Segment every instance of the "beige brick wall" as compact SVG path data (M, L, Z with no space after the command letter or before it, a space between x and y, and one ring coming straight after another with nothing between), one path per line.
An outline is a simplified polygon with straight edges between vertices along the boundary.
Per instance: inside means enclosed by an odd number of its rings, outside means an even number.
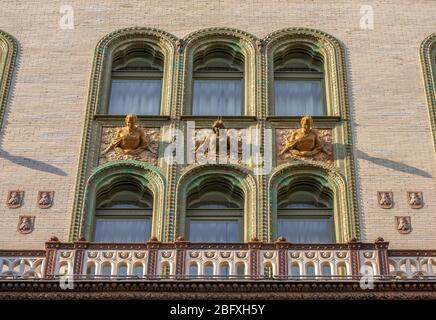
M267 0L245 1L166 0L92 1L87 0L43 1L31 0L27 1L3 0L0 5L0 29L13 35L19 42L18 66L0 137L0 248L29 248L40 249L51 234L67 240L73 203L75 183L94 48L101 37L117 29L133 26L141 26L159 28L180 37L205 27L231 27L246 31L260 38L276 30L289 27L306 27L318 29L333 35L346 47L351 95L351 109L358 174L358 185L363 240L371 241L381 235L395 248L436 248L436 205L434 177L436 173L435 153L426 103L419 56L419 47L424 38L436 30L436 0L385 0L379 1L335 0ZM60 5L70 4L75 10L75 30L63 30L59 27ZM375 15L374 30L362 30L359 26L361 5L373 5ZM21 189L26 191L24 206L14 210L6 208L5 202L8 190ZM19 235L16 230L19 215L36 215L36 229L30 235ZM36 203L38 190L56 190L55 206L48 210L40 210ZM394 191L395 207L390 210L379 209L376 200L376 190L390 190ZM395 229L394 219L395 215L412 215L413 233L401 236ZM419 210L408 209L405 192L409 190L424 191L425 207Z

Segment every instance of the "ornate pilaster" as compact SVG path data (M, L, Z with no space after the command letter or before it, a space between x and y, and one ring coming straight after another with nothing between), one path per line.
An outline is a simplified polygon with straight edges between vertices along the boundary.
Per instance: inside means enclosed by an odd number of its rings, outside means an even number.
M262 243L257 240L257 238L253 238L249 243L248 241L249 255L249 275L253 277L258 276L259 276L260 272L259 268L260 252L259 253Z
M384 276L385 275L389 275L389 267L388 254L388 250L389 242L385 242L383 238L380 237L376 239L375 244L375 248L377 249L378 253L378 262L380 275Z
M351 272L353 276L359 276L360 274L360 253L361 243L359 242L354 238L348 242L348 244L350 255Z
M185 274L186 270L185 262L186 260L186 250L188 246L189 242L185 241L182 239L177 239L175 243L176 253L176 269L175 274L179 276L183 276Z
M44 276L46 277L50 277L54 275L56 264L57 252L61 244L57 237L53 237L47 242L46 243L46 259L44 272Z
M81 239L81 240L74 242L75 255L74 256L73 274L75 275L79 275L83 274L83 263L85 255L85 253L89 245L89 242L85 240Z
M276 243L276 248L278 251L278 275L281 276L287 276L288 274L288 255L287 255L289 247L288 243L286 243L286 239L282 238L279 238Z
M153 239L147 243L148 256L148 260L147 269L146 275L152 277L157 275L157 267L158 251L161 243Z

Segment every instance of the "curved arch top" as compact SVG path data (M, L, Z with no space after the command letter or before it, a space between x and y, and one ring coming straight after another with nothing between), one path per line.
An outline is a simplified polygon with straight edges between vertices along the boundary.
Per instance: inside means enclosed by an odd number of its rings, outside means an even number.
M436 33L433 33L426 38L421 45L420 50L421 61L424 80L424 85L426 93L429 111L429 115L432 129L434 144L435 149L436 147Z
M15 66L18 49L18 42L9 34L1 30L0 31L0 131L3 121L4 114L6 107L7 103L12 80L13 73Z
M273 60L274 62L274 54L277 49L290 44L303 44L310 47L312 51L320 53L324 60L327 105L330 111L329 115L349 118L349 105L347 88L346 84L344 52L342 44L334 37L324 32L318 30L305 28L288 28L273 32L266 37L264 41L266 56L266 75L270 83L273 83L274 73ZM272 114L273 104L271 97L273 97L273 92L270 85L267 94L267 101L266 105L268 114Z
M177 195L178 211L175 220L167 225L172 227L168 233L169 240L172 242L176 232L183 236L184 230L186 208L187 210L186 196L190 189L196 186L206 179L215 178L224 179L228 180L232 183L238 185L244 193L244 238L247 242L252 236L256 236L257 224L257 186L256 181L251 172L247 169L232 165L225 165L208 164L204 165L197 165L186 171L180 178L177 184Z
M323 165L315 163L304 163L298 162L293 164L288 164L277 167L271 175L268 181L269 215L270 219L269 224L269 230L275 230L271 227L276 223L277 203L277 196L279 188L301 177L313 179L317 181L324 187L333 190L333 203L335 222L336 238L337 242L345 242L353 237L360 238L360 232L359 217L353 202L346 199L352 199L353 196L349 189L347 180L338 170L331 166ZM278 236L270 232L273 237Z
M176 111L176 115L182 115L187 113L192 103L192 83L193 59L196 49L201 46L219 43L223 43L241 52L244 57L244 115L254 116L256 113L255 103L256 99L255 81L256 73L255 69L256 63L256 51L255 47L256 37L248 33L236 29L226 28L207 28L192 33L183 38L184 48L181 64L184 68L184 72L180 73L180 79L179 84L184 86L179 88L179 91L182 95L180 109Z
M162 223L165 216L164 206L165 192L165 180L158 168L144 162L127 160L121 160L104 164L96 168L93 174L88 179L85 192L85 199L83 214L80 220L80 224L77 228L76 233L82 232L81 236L88 237L93 223L93 217L96 207L96 196L99 191L109 186L118 179L126 178L135 180L152 192L153 196L153 202L152 229L151 236L155 236L160 240L162 236Z

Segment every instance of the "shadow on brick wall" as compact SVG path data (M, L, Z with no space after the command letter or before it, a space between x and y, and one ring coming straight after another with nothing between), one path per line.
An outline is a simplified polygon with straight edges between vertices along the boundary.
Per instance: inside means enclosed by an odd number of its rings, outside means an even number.
M374 157L360 150L356 150L357 157L371 162L380 166L386 167L394 170L410 174L412 174L426 178L432 178L432 176L427 172L412 166L407 165L403 163L390 160L389 159Z
M35 160L25 157L12 155L8 152L4 150L0 150L0 158L8 160L15 164L35 170L49 173L54 174L60 176L67 176L67 174L62 170L54 166L41 161Z

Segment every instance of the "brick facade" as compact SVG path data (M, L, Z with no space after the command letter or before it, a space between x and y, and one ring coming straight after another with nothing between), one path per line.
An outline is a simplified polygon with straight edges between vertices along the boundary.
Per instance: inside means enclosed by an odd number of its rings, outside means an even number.
M4 0L0 6L0 29L12 35L19 44L17 64L0 134L0 249L40 249L53 234L61 240L68 240L72 213L90 76L96 45L103 36L118 29L134 26L157 28L181 38L192 32L209 27L229 27L241 30L262 38L277 30L290 27L306 27L320 30L330 34L343 43L346 56L352 129L353 134L362 241L372 241L379 236L390 242L390 248L423 249L436 248L436 208L434 176L436 172L435 154L419 54L420 45L427 36L435 32L436 2L428 0L409 1L405 0L366 1L333 0L251 1L147 1L133 0L126 3L111 1L90 2L83 0L72 0L67 3L74 8L75 26L74 30L62 30L58 24L61 17L59 1L27 1L22 3ZM363 30L359 27L361 5L372 5L374 10L374 30ZM25 190L24 206L10 210L6 205L8 190ZM34 232L26 235L19 234L17 228L19 215L36 216ZM39 209L37 202L38 191L55 190L55 204L49 209ZM395 226L395 216L412 216L413 231L406 235L399 234ZM386 210L377 205L377 190L394 192L394 208ZM423 191L425 204L422 209L411 209L407 203L407 191Z

